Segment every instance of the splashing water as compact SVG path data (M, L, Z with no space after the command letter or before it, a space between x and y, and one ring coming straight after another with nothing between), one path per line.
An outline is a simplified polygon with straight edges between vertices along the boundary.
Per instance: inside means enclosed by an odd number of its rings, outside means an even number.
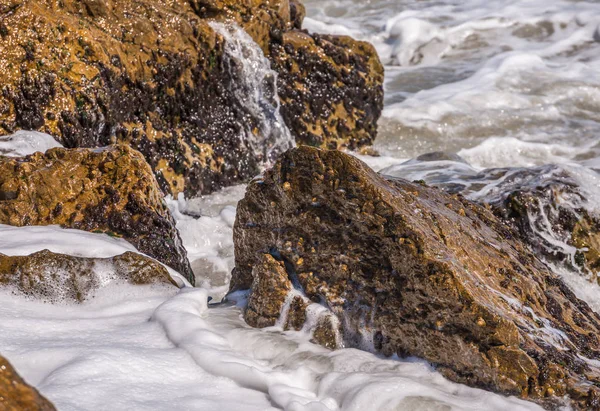
M230 75L234 94L246 111L248 116L258 120L258 130L253 130L246 125L245 139L257 157L262 158L267 165L271 164L277 157L281 153L295 145L294 139L280 114L280 103L277 91L277 73L271 69L269 61L264 55L262 50L246 32L238 26L232 23L225 23L210 22L211 27L225 39L225 62Z

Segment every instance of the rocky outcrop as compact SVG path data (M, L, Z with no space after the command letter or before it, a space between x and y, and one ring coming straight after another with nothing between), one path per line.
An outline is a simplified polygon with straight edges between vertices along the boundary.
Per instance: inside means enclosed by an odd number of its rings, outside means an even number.
M514 226L535 252L543 256L548 261L564 265L596 282L600 282L600 215L586 206L587 200L578 185L567 176L562 176L566 178L552 178L533 186L525 187L506 192L504 199L493 204L495 214Z
M0 356L0 410L7 411L21 411L25 410L32 411L54 411L55 407L34 388L27 384L17 373L10 363L4 357Z
M0 253L0 285L10 287L19 292L29 296L51 302L66 301L83 302L97 289L113 281L122 281L134 284L153 284L158 283L176 285L166 269L158 262L137 253L129 252L109 258L88 258L65 255L44 250L27 256L7 256Z
M425 183L439 188L448 193L461 194L479 203L490 207L495 214L514 228L537 255L541 256L545 261L597 282L600 271L600 216L597 209L597 200L589 188L597 186L598 172L575 165L547 165L531 167L498 168L476 170L455 154L441 153L430 153L404 163L392 166L381 171L384 175L413 179L418 176Z
M232 280L231 290L251 288L250 300L254 297L253 270L266 253L282 263L295 290L336 315L345 346L370 347L386 355L415 356L426 359L451 380L529 399L548 407L556 406L566 396L575 408L594 408L600 406L600 369L595 361L600 360L600 317L572 293L569 288L516 239L516 234L488 210L461 197L448 195L439 190L401 180L389 180L379 175L355 158L340 152L301 147L287 152L274 167L249 185L245 197L239 204L234 232L236 265Z
M101 232L126 239L140 251L162 262L178 271L193 283L194 277L174 222L163 199L163 195L148 165L141 154L126 145L116 145L100 149L73 149L53 148L44 154L38 153L22 158L0 158L0 223L16 226L39 225L57 225L94 232Z
M376 135L377 121L383 108L383 69L373 45L344 36L311 35L303 31L293 30L283 34L281 43L272 44L271 53L274 68L279 73L278 84L283 116L299 143L333 149L345 147L355 149L372 144Z
M246 322L251 326L261 328L274 326L280 323L284 330L294 330L298 331L304 329L312 334L314 342L332 349L337 348L341 345L338 330L339 323L332 314L321 306L312 302L301 292L295 289L289 277L283 262L277 260L269 254L263 254L258 259L252 270L252 289L244 315Z
M51 134L67 148L104 146L118 142L126 143L142 153L154 171L163 190L174 195L183 192L189 197L249 179L258 173L266 157L255 145L268 146L271 139L261 128L261 118L235 93L240 80L231 74L237 70L227 54L225 38L210 25L210 21L238 22L268 55L275 48L274 66L282 72L279 89L285 95L286 119L299 141L327 145L333 129L343 130L337 145L346 137L351 147L370 142L374 137L374 120L380 113L381 72L370 72L371 67L381 67L371 47L349 39L307 40L301 50L290 49L289 57L278 44L290 44L284 33L300 26L305 11L297 1L279 0L186 0L54 1L48 0L21 2L10 0L0 5L0 72L0 135L21 129L38 130ZM363 85L376 94L359 101L350 101L364 96ZM308 106L302 119L295 121L294 116L305 110L299 104ZM302 74L290 73L288 69L300 69ZM299 92L303 85L311 85L305 92ZM324 90L325 94L318 98L317 90ZM324 70L321 74L310 70Z

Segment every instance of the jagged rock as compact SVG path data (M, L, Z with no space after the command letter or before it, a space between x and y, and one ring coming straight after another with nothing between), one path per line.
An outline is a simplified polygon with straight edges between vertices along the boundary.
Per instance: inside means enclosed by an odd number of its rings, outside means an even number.
M104 233L125 238L140 251L155 258L178 271L193 283L194 277L175 223L163 199L162 193L148 165L141 154L126 145L117 145L99 149L72 149L56 148L21 158L0 158L0 223L17 226L58 224L64 227Z
M253 267L251 292L244 315L246 322L251 326L261 328L274 326L282 316L282 321L284 330L294 330L298 331L304 328L311 314L315 324L309 324L310 332L312 332L314 341L328 348L333 349L338 347L339 331L339 326L331 314L320 307L316 310L311 310L315 305L299 291L292 292L294 287L282 261L278 261L269 254L263 254Z
M566 177L565 179L550 178L533 187L526 187L506 192L504 199L493 204L494 213L514 226L535 252L543 255L546 260L567 266L582 273L585 276L596 282L600 282L600 215L585 207L587 200L576 183Z
M573 165L546 165L533 167L495 168L483 170L476 170L467 164L459 156L442 153L430 153L399 165L392 166L381 171L385 175L410 179L418 176L426 183L453 194L459 193L479 203L490 207L496 215L515 228L525 242L529 244L533 251L547 262L564 267L595 282L599 281L600 267L600 219L593 196L586 187L594 185L598 175L596 171Z
M389 180L377 174L356 158L340 152L302 147L288 151L263 177L249 184L244 200L239 203L234 232L236 265L231 284L231 290L252 288L254 268L266 252L282 262L294 287L337 316L347 346L361 347L372 341L374 350L387 355L414 356L426 359L451 380L532 400L548 407L557 406L565 395L576 409L600 407L600 369L595 361L600 360L600 318L518 240L515 232L485 208L457 196L403 180Z
M137 253L129 252L109 258L87 258L55 253L44 250L27 256L7 256L0 253L0 285L11 286L20 292L30 296L52 302L69 300L79 302L85 301L94 290L111 281L120 280L135 284L148 284L159 283L176 285L166 269L158 262Z
M159 2L148 0L61 0L20 1L8 0L0 4L0 70L0 134L9 134L20 129L39 130L52 135L67 148L104 146L121 141L142 152L154 171L163 191L176 195L183 191L188 197L211 192L221 187L247 180L258 174L265 159L253 146L252 139L263 134L260 128L261 119L235 93L238 80L227 57L225 39L212 28L209 21L231 21L239 23L268 54L271 43L280 43L284 32L300 25L305 11L299 3L286 0L171 0ZM311 73L311 81L337 99L335 109L342 110L338 96L327 82L339 80L335 75L343 67L349 70L355 62L366 83L371 82L362 55L353 57L361 45L346 51L340 46L323 46L323 50L334 50L328 61L340 58L349 60L326 68L323 77ZM350 99L362 95L351 88L362 84L355 75L349 75L350 82L342 79L348 113L341 112L346 127L374 122L372 115L381 111L361 101L355 110ZM319 109L314 113L335 118L338 114ZM321 67L315 61L302 70ZM312 93L301 97L306 99L315 97Z
M5 358L0 355L0 410L5 411L54 411L55 407L34 388L29 385L20 377L12 366Z
M253 280L252 289L256 291L250 296L245 314L245 319L250 326L263 328L262 327L274 326L280 316L288 294L292 287L282 262L276 261L272 256L263 254L262 258L254 265L252 274Z
M279 73L278 82L279 95L282 106L281 112L289 127L299 143L333 149L345 147L355 149L371 144L376 136L376 124L383 107L383 68L373 46L369 43L357 41L345 36L312 35L296 29L283 34L282 42L272 44L271 53L274 69Z

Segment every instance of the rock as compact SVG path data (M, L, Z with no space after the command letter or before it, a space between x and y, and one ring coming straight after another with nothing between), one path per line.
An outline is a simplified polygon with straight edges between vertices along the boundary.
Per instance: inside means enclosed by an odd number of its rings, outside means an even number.
M106 146L118 142L126 143L142 153L154 171L162 190L175 196L182 192L191 197L247 180L258 174L266 159L250 140L264 137L260 144L267 147L271 140L261 130L261 119L236 93L238 85L226 52L226 41L210 24L214 21L238 22L268 55L272 44L281 44L284 32L301 25L304 9L297 1L279 0L171 0L159 2L151 0L77 0L19 2L11 0L0 5L0 70L3 76L0 85L0 134L9 134L21 129L44 131L69 148ZM374 137L374 125L381 108L370 106L379 96L357 102L349 101L364 94L355 87L375 82L365 70L377 56L364 57L363 49L372 54L372 48L348 39L324 43L314 48L302 72L310 74L311 85L327 91L327 96L333 98L335 113L328 112L322 100L309 115L331 117L335 127L358 127L355 134L344 132L354 140L349 147ZM318 64L317 50L325 50L327 63ZM316 97L313 90L302 96L304 105ZM345 73L353 68L352 63L357 65L359 74ZM343 85L339 91L330 81L339 81ZM323 68L323 74L308 72L314 68ZM287 122L297 110L288 110ZM325 127L325 119L320 119L319 127ZM348 112L342 111L341 98ZM287 89L287 85L281 83L280 89Z
M551 177L536 181L534 185L524 185L519 188L510 187L503 192L502 199L492 203L494 213L515 227L524 239L537 254L543 256L545 260L565 266L596 282L600 282L600 215L589 206L586 196L574 179L562 169L555 175L547 174L547 168L556 166L545 166L539 176L549 175ZM521 174L528 173L524 170Z
M129 252L110 258L86 258L54 253L48 250L44 250L27 256L7 256L0 253L0 284L11 287L24 294L50 302L67 301L81 302L86 300L92 292L109 282L118 280L128 282L132 284L148 284L159 283L177 285L168 272L161 264L145 256L133 252Z
M126 239L140 251L160 261L178 271L193 284L194 278L175 223L164 201L162 193L148 165L141 154L126 145L116 145L97 150L53 148L44 153L38 153L22 158L0 158L0 223L16 226L57 224L67 228L73 228L93 232L101 232Z
M282 106L281 112L297 142L308 145L334 149L345 147L355 149L371 144L376 136L376 124L383 108L383 68L373 46L369 43L357 41L345 36L310 35L304 31L294 30L283 34L282 42L272 44L271 55L274 69L279 73L278 82L279 95Z
M280 37L283 32L288 30L303 20L303 7L292 1L292 6L288 0L247 0L243 1L235 0L190 0L193 9L201 19L215 19L222 22L233 21L243 28L266 53L268 53L270 43ZM294 15L290 14L294 10Z
M250 296L245 314L245 318L248 324L254 327L263 327L274 326L282 311L286 301L287 296L292 287L282 262L278 262L271 256L267 254L263 254L261 259L254 265L252 274L253 280L252 289L256 291Z
M308 326L308 331L312 333L313 341L333 350L339 346L339 323L331 313L311 301L301 292L295 290L291 280L282 261L278 261L269 254L262 254L252 270L252 289L244 315L246 322L253 327L261 328L275 326L281 318L284 330L294 330L298 331Z
M448 195L437 189L399 179L389 180L377 174L356 158L340 152L301 147L289 151L262 177L249 185L244 199L239 203L234 232L236 266L231 283L231 290L251 289L250 299L254 292L253 271L266 253L282 263L295 289L338 318L345 346L364 347L372 343L372 349L385 355L418 356L430 362L444 375L454 381L532 400L548 407L558 406L565 395L577 409L600 407L600 369L595 361L600 360L600 318L518 240L516 233L486 209L459 196ZM271 295L278 295L283 290L272 290Z
M4 411L54 411L55 407L34 388L29 385L20 377L12 366L4 357L0 356L0 409Z
M600 216L594 196L586 187L595 187L599 175L596 171L573 165L547 165L524 168L495 168L477 171L459 158L431 153L407 162L384 169L381 173L390 176L413 179L418 176L423 182L453 194L459 193L483 205L490 206L493 212L516 230L533 251L547 262L558 265L597 283L600 272Z

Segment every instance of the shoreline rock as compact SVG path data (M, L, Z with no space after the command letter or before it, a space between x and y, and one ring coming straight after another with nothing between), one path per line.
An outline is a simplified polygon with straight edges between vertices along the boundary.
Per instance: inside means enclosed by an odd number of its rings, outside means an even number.
M34 388L25 382L19 375L7 359L0 355L0 409L4 411L21 411L25 410L32 411L56 411L55 407Z
M163 195L150 168L141 154L126 145L116 145L98 149L72 149L56 148L21 158L0 158L0 223L16 226L39 225L56 225L93 232L100 232L126 239L140 251L177 270L193 284L194 277L173 218L164 202Z
M389 180L377 174L356 158L339 152L300 147L286 152L275 166L249 185L244 199L239 203L234 232L236 265L230 290L251 289L250 299L264 299L283 290L253 290L254 268L265 253L282 262L291 283L312 301L336 315L345 346L360 347L371 341L374 350L386 355L415 356L426 359L450 380L509 395L516 395L550 408L559 407L565 395L576 409L599 407L600 403L600 369L594 361L600 360L600 318L518 240L516 233L488 210L459 196L451 196L436 189L402 180Z
M93 291L109 282L116 281L125 281L132 284L154 284L158 283L178 286L165 268L157 262L145 256L132 252L128 252L109 258L85 258L50 252L48 249L25 256L7 256L0 253L0 285L14 288L23 294L50 302L68 301L75 302L84 302Z
M175 196L179 193L192 197L248 180L258 174L265 160L251 146L252 132L259 134L261 118L247 109L234 91L236 79L230 77L225 39L209 26L212 21L237 23L253 38L280 73L279 89L284 98L285 120L299 142L326 145L333 138L329 129L339 129L343 137L335 143L352 147L371 143L375 136L375 123L381 112L382 84L381 65L371 46L345 38L307 36L305 57L298 57L299 49L286 54L280 45L287 41L289 31L300 28L304 13L303 6L296 0L252 0L245 2L230 0L182 0L60 1L42 0L34 2L9 2L1 9L0 44L9 46L0 48L0 67L3 75L0 96L0 134L10 134L18 130L37 130L50 134L67 148L96 147L122 142L141 152L152 168L162 190ZM335 104L315 102L315 89L323 89ZM301 111L299 103L311 107L299 123L293 117ZM304 70L301 76L288 70L287 63ZM324 134L310 129L312 121ZM323 71L322 75L308 72L316 68ZM310 85L306 94L298 90ZM352 64L360 68L355 73Z

